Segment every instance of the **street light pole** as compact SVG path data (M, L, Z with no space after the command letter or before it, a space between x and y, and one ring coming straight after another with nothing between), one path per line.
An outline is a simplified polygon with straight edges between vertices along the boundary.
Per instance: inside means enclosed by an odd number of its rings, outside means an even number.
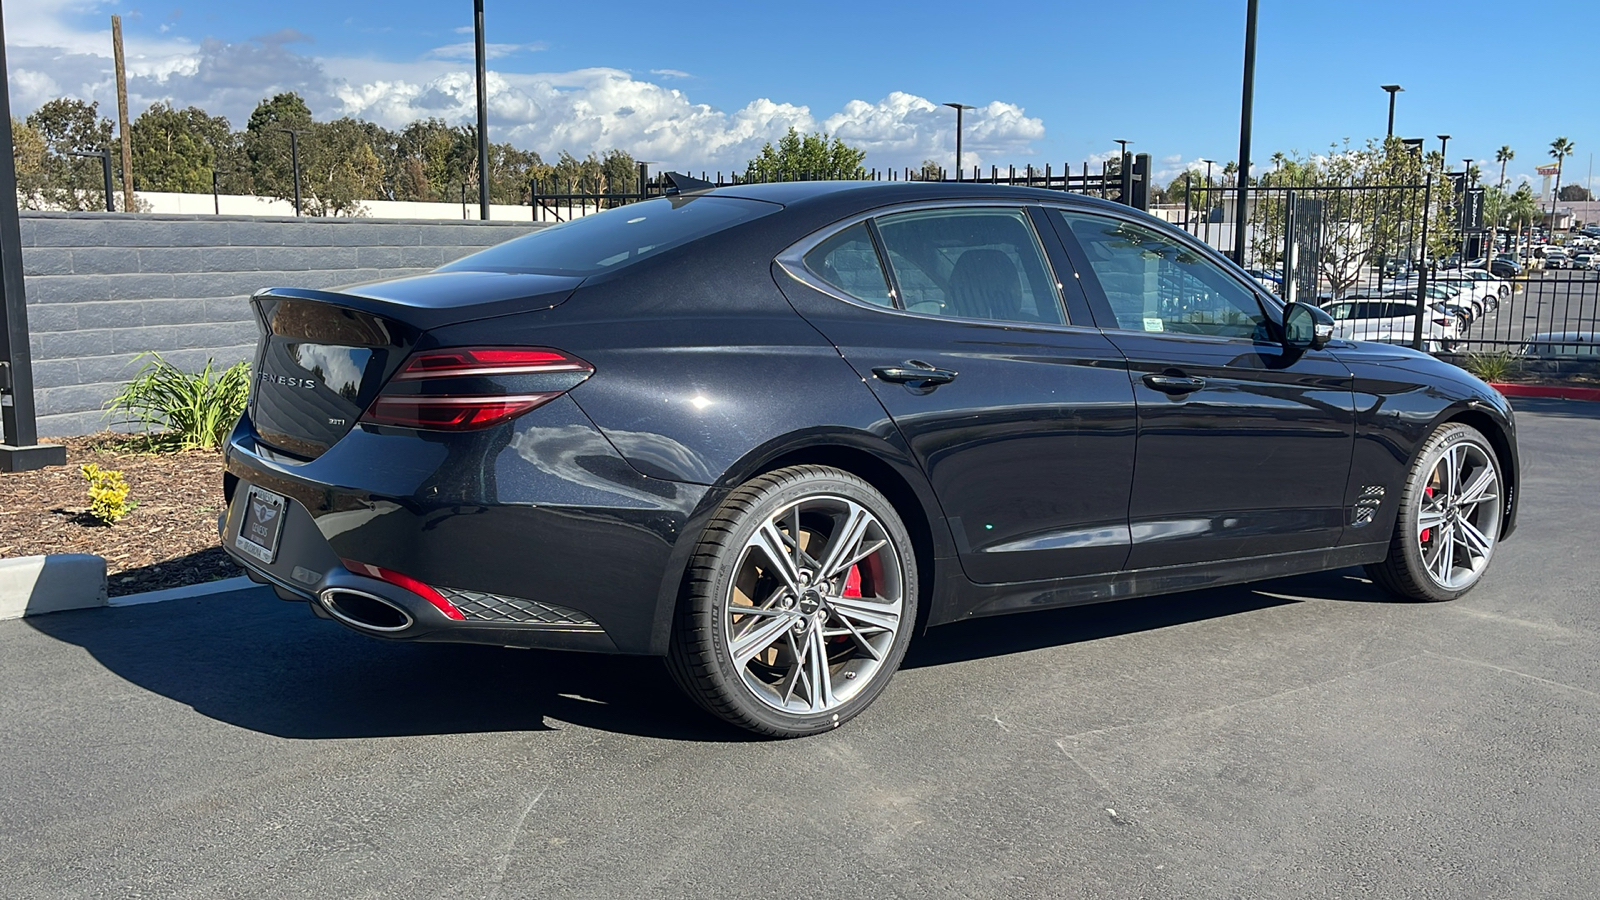
M1405 90L1399 84L1392 84L1390 85L1380 85L1381 89L1385 90L1389 95L1387 137L1392 138L1394 133L1395 105L1395 98L1397 93Z
M1236 208L1234 228L1234 260L1239 266L1244 266L1245 236L1245 220L1247 216L1247 194L1251 165L1250 161L1257 16L1258 0L1248 0L1242 89L1239 157L1239 180L1236 192Z
M65 446L37 444L37 424L17 199L14 154L0 152L0 472L27 471L66 463ZM13 145L3 21L0 25L0 147Z
M1120 185L1119 192L1119 202L1132 206L1132 182L1131 161L1126 150L1126 146L1134 142L1123 139L1114 139L1114 142L1119 144L1119 168L1118 172Z
M474 0L474 15L477 102L479 187L480 219L487 221L490 217L490 193L486 72L486 53L483 0Z
M1452 136L1448 134L1440 134L1436 136L1441 140L1441 165L1447 168L1447 162L1445 162L1447 149L1447 145L1448 141Z
M66 155L89 158L98 158L102 161L103 183L106 211L115 212L114 190L111 171L110 153L109 148L96 152L67 151Z
M220 203L219 176L223 174L230 174L230 172L223 170L219 170L213 167L211 179L212 183L214 203L214 213L220 216Z
M297 141L298 131L291 129L278 129L282 132L289 134L291 141L291 152L293 187L293 196L294 212L296 217L301 216L302 204L300 170L298 162L298 146Z
M976 109L974 106L953 102L947 102L942 105L956 110L957 117L956 140L956 181L962 180L962 144L963 114L965 110Z

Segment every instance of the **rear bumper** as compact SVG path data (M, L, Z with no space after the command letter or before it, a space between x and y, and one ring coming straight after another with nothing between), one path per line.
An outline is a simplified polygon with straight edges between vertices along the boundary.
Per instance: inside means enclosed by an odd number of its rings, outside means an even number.
M561 398L527 416L486 432L447 436L360 426L315 460L290 460L258 442L247 418L235 431L226 450L225 492L230 505L220 528L223 546L254 580L271 585L281 598L308 602L315 613L379 638L629 653L660 653L665 649L692 517L708 501L709 488L646 478L628 466L570 399ZM247 483L289 498L276 555L269 563L240 551L235 544ZM455 620L422 595L347 566L346 559L404 574L439 591L464 617ZM376 611L385 626L404 620L401 627L374 627L361 612ZM388 613L369 603L382 603L400 613Z

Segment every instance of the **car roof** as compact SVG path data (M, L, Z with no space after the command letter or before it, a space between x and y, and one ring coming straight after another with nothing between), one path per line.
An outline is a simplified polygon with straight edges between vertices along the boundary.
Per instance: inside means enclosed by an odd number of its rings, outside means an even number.
M832 203L842 201L860 205L863 209L894 203L930 200L956 200L1045 201L1127 212L1133 209L1123 204L1086 195L1049 189L975 182L869 181L799 181L794 182L751 183L713 188L695 194L757 200L791 206Z

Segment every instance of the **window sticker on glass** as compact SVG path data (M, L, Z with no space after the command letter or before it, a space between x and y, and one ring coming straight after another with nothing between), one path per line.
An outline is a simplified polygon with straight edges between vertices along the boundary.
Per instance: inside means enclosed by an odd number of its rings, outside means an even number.
M1144 330L1148 332L1160 332L1164 331L1164 324L1163 319L1156 317L1144 317L1143 322Z

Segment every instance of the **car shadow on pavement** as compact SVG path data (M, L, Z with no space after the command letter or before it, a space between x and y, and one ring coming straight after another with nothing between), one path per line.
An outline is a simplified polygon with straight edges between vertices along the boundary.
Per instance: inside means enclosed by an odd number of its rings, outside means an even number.
M560 730L562 723L675 740L698 741L744 741L752 737L703 713L679 692L659 659L459 645L392 642L370 638L312 616L304 604L281 601L260 587L224 595L141 606L61 613L23 620L39 632L84 649L108 670L134 684L188 706L203 715L247 729L291 739L334 739L437 734Z
M734 742L757 739L702 712L679 692L659 659L462 645L391 642L370 638L312 616L305 605L278 600L262 587L217 596L131 607L64 612L23 620L32 628L59 641L81 647L112 674L219 721L283 738L311 740L467 733L559 731L563 724L672 740ZM903 666L910 668L935 666L1181 625L1307 601L1389 601L1354 569L1188 593L981 619L931 629L914 641Z

